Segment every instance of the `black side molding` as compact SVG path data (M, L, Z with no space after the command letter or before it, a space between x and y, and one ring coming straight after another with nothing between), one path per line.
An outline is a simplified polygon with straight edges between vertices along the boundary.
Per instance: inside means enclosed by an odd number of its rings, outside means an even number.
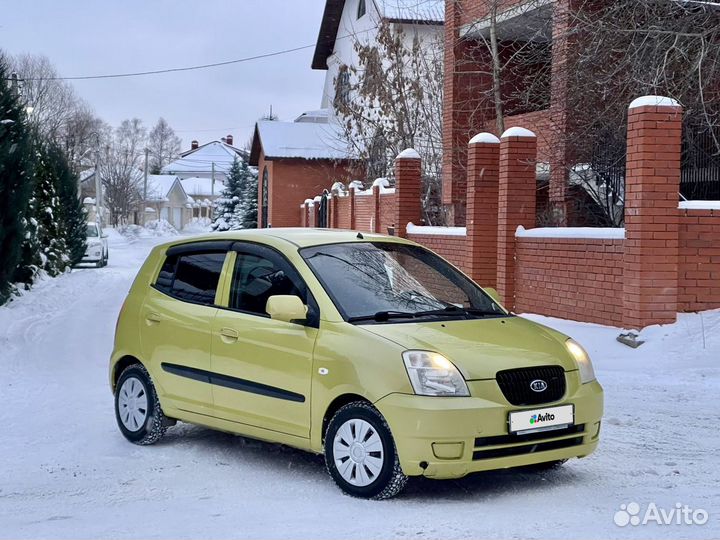
M195 368L169 363L161 363L162 369L169 373L201 382L232 389L284 400L301 403L305 402L305 396L300 394L275 387L251 381Z

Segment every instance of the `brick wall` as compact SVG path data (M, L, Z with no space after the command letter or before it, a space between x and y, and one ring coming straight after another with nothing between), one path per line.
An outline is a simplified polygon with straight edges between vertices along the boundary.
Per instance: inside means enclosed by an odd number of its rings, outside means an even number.
M516 309L520 312L528 312L575 320L622 326L622 306L623 240L619 239L517 238L516 247Z
M720 210L705 210L680 210L679 233L678 305L680 311L693 311L720 308Z
M465 236L443 235L408 234L408 239L419 243L435 252L455 265L463 271L467 271L467 263L466 252L467 239Z
M258 206L259 210L258 223L262 224L262 178L264 167L268 167L268 223L274 227L289 227L300 226L302 212L298 211L299 207L307 197L311 198L320 193L325 189L329 189L335 181L346 182L360 172L354 162L327 160L284 159L268 159L261 153L258 166L260 176L258 194Z

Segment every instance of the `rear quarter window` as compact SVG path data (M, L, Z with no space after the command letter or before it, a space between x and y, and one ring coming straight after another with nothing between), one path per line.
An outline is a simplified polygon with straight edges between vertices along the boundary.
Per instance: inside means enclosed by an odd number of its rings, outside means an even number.
M220 276L226 255L223 251L223 253L202 253L182 255L178 255L167 257L159 273L155 286L159 290L180 300L213 306Z

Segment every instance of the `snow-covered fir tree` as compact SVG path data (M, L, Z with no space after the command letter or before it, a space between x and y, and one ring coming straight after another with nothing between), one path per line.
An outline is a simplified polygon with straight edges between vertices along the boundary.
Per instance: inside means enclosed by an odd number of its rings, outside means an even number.
M215 203L215 212L213 222L211 226L212 230L217 231L237 230L247 228L253 228L257 220L257 203L256 199L257 187L257 173L248 165L247 161L236 158L233 163L229 172L227 183L220 196Z
M40 256L42 260L42 268L51 276L55 276L65 271L70 261L65 236L66 231L62 222L62 209L56 188L57 180L57 168L46 145L42 145L37 149L36 160L36 179L34 195L35 200L34 217L38 223L38 237L40 244Z

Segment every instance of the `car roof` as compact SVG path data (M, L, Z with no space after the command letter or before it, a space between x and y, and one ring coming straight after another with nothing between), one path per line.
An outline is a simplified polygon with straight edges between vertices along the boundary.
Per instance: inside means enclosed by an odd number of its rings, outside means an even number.
M299 248L336 243L361 242L378 242L382 241L389 242L412 244L413 242L397 237L379 234L340 229L302 228L267 228L265 229L247 229L243 230L219 232L186 237L162 244L165 246L171 246L204 241L233 240L258 242L280 248L294 247Z

